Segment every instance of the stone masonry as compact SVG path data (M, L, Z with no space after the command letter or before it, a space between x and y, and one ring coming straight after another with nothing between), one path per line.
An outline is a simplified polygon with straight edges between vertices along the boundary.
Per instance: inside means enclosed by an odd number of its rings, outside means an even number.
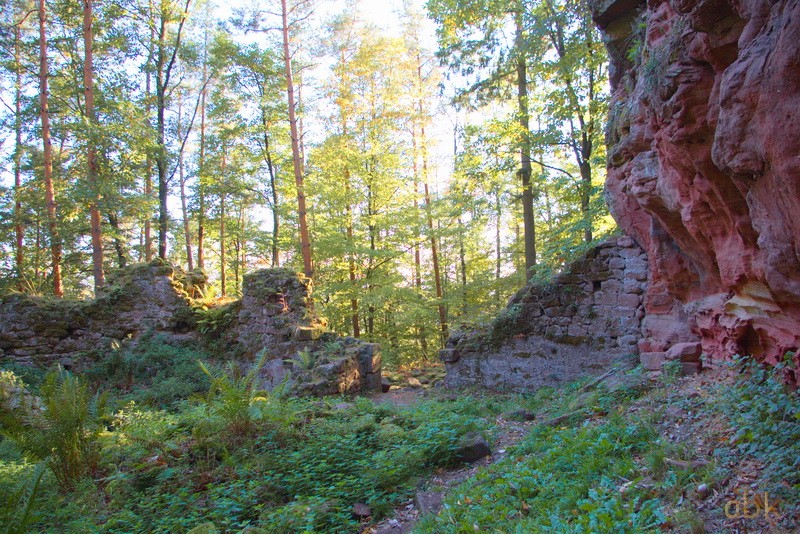
M647 285L648 265L644 251L629 237L622 237L602 243L568 266L548 284L527 286L513 297L504 311L486 328L454 333L440 355L446 366L445 386L450 388L474 385L499 389L522 390L574 380L582 375L602 373L623 356L638 354L637 345L642 338L643 300Z
M272 387L286 380L297 394L330 394L364 390L381 390L381 358L379 346L327 332L327 322L315 313L311 296L311 280L288 269L259 270L244 277L243 299L207 310L189 297L206 280L197 273L189 273L159 260L148 263L138 264L109 275L107 286L92 300L54 299L15 294L0 298L0 361L47 368L57 363L80 372L108 352L133 344L143 335L158 334L202 346L220 360L236 359L251 363L262 350L267 350L271 358L262 372L265 387Z

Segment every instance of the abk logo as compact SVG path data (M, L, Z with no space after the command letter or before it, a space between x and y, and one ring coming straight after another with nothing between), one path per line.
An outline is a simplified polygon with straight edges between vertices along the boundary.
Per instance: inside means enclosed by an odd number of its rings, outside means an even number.
M752 519L756 518L763 514L764 518L768 520L772 518L778 519L780 515L776 507L777 503L771 505L769 501L769 496L767 492L750 494L747 488L744 488L740 498L727 501L724 508L724 513L727 518L740 518Z

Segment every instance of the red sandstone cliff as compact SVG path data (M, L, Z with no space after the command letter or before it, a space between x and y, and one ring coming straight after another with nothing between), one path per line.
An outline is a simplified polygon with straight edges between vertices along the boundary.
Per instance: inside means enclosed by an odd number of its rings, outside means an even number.
M677 342L699 340L706 355L722 359L736 353L749 354L773 364L800 346L800 0L594 0L595 20L605 33L611 57L612 98L608 132L609 166L606 186L611 209L621 227L648 252L652 282L646 297L645 339L640 344L641 352L658 355Z

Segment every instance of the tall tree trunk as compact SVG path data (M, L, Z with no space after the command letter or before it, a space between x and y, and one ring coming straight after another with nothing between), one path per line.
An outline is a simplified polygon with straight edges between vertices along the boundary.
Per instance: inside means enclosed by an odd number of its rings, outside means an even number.
M144 249L145 261L150 262L153 257L152 226L152 213L149 208L149 203L152 197L152 155L149 148L146 153L144 194L148 205L147 212L147 216L144 222ZM152 79L151 68L154 58L155 36L155 25L150 23L150 38L148 48L148 56L145 80L145 88L146 110L148 121L150 120L152 107L151 102ZM149 14L152 18L154 6L153 0L149 0Z
M166 0L161 0L161 15L159 19L158 45L156 56L156 95L157 117L157 158L159 213L159 227L158 254L161 259L167 259L168 206L167 152L165 132L166 94L170 84L171 75L181 44L182 32L191 0L186 0L185 5L181 13L173 48L168 58L166 38L169 14Z
M15 264L18 290L24 290L24 230L22 214L22 204L21 200L22 182L21 160L22 156L22 95L21 32L20 25L16 24L14 30L15 86L14 107L15 117L14 115L15 144L13 156L14 174L14 220L16 249L15 254Z
M40 63L39 76L40 88L39 95L42 130L44 176L47 210L50 233L53 280L53 290L55 296L62 297L63 293L61 269L62 249L57 220L57 209L53 184L52 153L50 134L50 126L48 102L48 69L46 23L45 0L39 0L38 7Z
M96 146L97 146L96 118L94 109L93 64L93 0L83 0L83 22L84 62L83 77L85 97L85 114L88 128L87 165L87 181L91 192L90 211L93 273L95 292L105 284L103 260L102 226L99 205L99 183Z
M501 228L502 206L500 199L500 192L499 189L495 192L495 204L496 214L495 237L495 300L499 302L500 294L500 289L499 284L501 273L502 260L501 255Z
M520 168L518 172L522 185L522 202L524 233L525 263L525 280L529 279L537 262L536 251L535 222L533 208L533 193L531 183L532 170L531 163L531 144L529 130L529 116L527 80L527 64L524 51L524 41L522 17L522 5L515 15L515 47L517 55L517 89L519 122L521 127L520 152Z
M462 220L460 216L458 219L459 231L459 254L462 288L462 314L466 316L467 310L467 270L466 263L465 244Z
M278 243L280 222L279 220L278 205L279 199L274 165L272 161L269 134L269 126L266 115L266 111L262 108L261 113L261 119L263 131L264 149L264 153L270 179L270 184L272 199L272 214L273 224L271 254L271 267L278 267L280 263Z
M350 176L348 167L345 166L344 173L344 177L346 196L346 206L347 228L348 246L350 250L348 254L348 268L352 294L351 301L352 321L353 337L357 338L360 337L360 321L357 286L356 268L353 255L355 249L352 208L350 196Z
M592 224L590 210L590 200L592 184L592 171L590 163L585 159L580 165L581 181L581 188L580 203L581 211L584 221L584 241L589 244L593 238Z
M168 221L167 202L168 195L167 184L167 155L165 133L166 87L165 81L166 43L167 14L162 0L161 13L158 37L158 44L156 56L156 90L157 134L157 148L156 163L158 180L157 189L159 203L158 216L158 257L166 260L167 242L167 225Z
M114 229L113 238L114 248L117 256L118 268L124 268L127 264L127 259L125 247L125 241L122 237L122 230L120 226L118 217L116 213L111 212L107 214L107 218L109 225Z
M429 232L431 232L431 252L433 265L436 294L438 306L440 326L440 344L443 346L448 337L447 313L443 298L442 282L439 261L439 257L432 216L431 201L429 190L429 186L426 178L424 182L424 191ZM423 163L423 170L427 165Z
M221 294L222 298L226 296L226 254L225 243L226 237L225 233L226 229L225 222L225 203L226 197L223 192L220 196L220 272Z
M41 272L40 268L41 260L42 241L41 232L41 220L37 215L36 224L36 228L35 249L34 256L35 254L34 267L34 280L38 282Z
M303 165L300 152L298 127L295 109L295 101L293 76L289 43L289 29L287 0L281 0L283 45L287 95L289 121L294 172L297 192L298 206L298 216L304 272L307 277L312 277L313 273L311 247L306 218L307 211L304 190Z
M178 156L179 185L182 216L184 232L185 246L187 257L187 265L189 270L193 270L192 244L191 246L192 236L189 221L189 216L187 206L187 201L185 189L185 171L184 166L183 151L181 150ZM179 95L178 106L177 129L177 137L182 140L182 95Z
M243 239L244 231L245 219L244 215L245 211L244 206L244 202L240 202L238 217L237 219L238 225L235 243L236 253L236 262L234 263L235 273L235 292L240 295L241 285L240 280L245 264L244 256L245 250L245 243Z
M203 82L203 87L201 95L201 117L199 146L198 177L197 181L198 193L198 229L197 252L197 266L200 270L205 268L204 248L205 226L205 186L203 182L203 178L205 169L205 142L206 120L206 105L207 89L206 85L207 75L207 30L204 37Z
M428 179L426 136L424 122L420 127L420 138L422 158L422 178L424 190L427 220L431 243L431 251L434 273L434 277L440 324L440 345L443 347L448 337L447 311L443 298L443 293L436 234L434 230L431 202ZM423 81L421 57L417 53L417 72L420 91L418 106L420 120L424 121L422 95L422 85Z
M412 152L413 156L412 160L413 182L413 204L415 216L419 214L419 203L418 158L417 137L416 124L412 124ZM418 295L422 295L421 261L420 248L420 234L417 230L415 234L414 253L414 283ZM417 336L421 353L424 360L428 361L428 351L426 329L423 321L419 321L416 326ZM414 228L419 228L416 224Z

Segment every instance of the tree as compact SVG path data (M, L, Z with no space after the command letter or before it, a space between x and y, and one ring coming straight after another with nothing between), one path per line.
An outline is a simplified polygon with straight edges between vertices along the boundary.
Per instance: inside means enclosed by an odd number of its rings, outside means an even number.
M520 166L518 173L522 188L521 196L524 224L525 276L531 276L537 263L535 225L533 207L534 195L531 184L531 143L529 135L528 62L527 50L528 38L524 24L525 2L518 0L509 5L495 0L472 0L468 2L454 2L450 0L431 0L428 5L430 13L439 26L437 31L440 47L438 55L447 66L474 80L468 88L462 91L462 95L471 95L480 100L496 96L503 91L503 85L513 78L516 90L517 108L517 118L520 128L518 144ZM504 32L508 24L514 25L514 38L510 42L504 38Z
M290 11L287 5L287 0L281 0L281 28L283 43L283 53L284 59L286 88L294 173L297 191L298 211L298 218L304 273L309 278L313 276L312 254L307 222L307 212L304 185L304 176L303 163L300 152L300 138L297 121L295 97L294 76L290 46L292 26L296 21L292 22L289 17ZM308 4L307 0L293 6L291 11L295 11L300 6Z
M171 78L181 44L182 36L191 0L186 0L180 13L175 13L174 6L170 0L160 0L160 8L156 23L158 25L155 60L156 77L157 149L158 192L159 206L159 237L158 252L160 258L166 259L167 253L168 209L167 205L168 193L168 155L166 143L166 121L165 116L167 105L167 95L170 88ZM172 42L168 43L168 31L171 26L177 24Z
M39 35L40 64L39 73L39 93L41 128L41 133L43 149L43 170L49 229L50 229L50 243L52 263L53 290L55 297L63 297L63 291L61 270L62 252L62 246L59 233L53 178L52 147L50 137L50 119L48 103L48 66L47 43L47 14L44 0L39 0L38 5Z
M90 209L92 253L94 285L96 290L104 285L103 249L101 219L98 194L98 172L96 138L96 120L94 104L94 90L93 81L94 77L93 56L93 0L83 0L83 22L84 62L83 76L85 97L84 101L86 125L88 131L87 160L87 180L91 193Z

